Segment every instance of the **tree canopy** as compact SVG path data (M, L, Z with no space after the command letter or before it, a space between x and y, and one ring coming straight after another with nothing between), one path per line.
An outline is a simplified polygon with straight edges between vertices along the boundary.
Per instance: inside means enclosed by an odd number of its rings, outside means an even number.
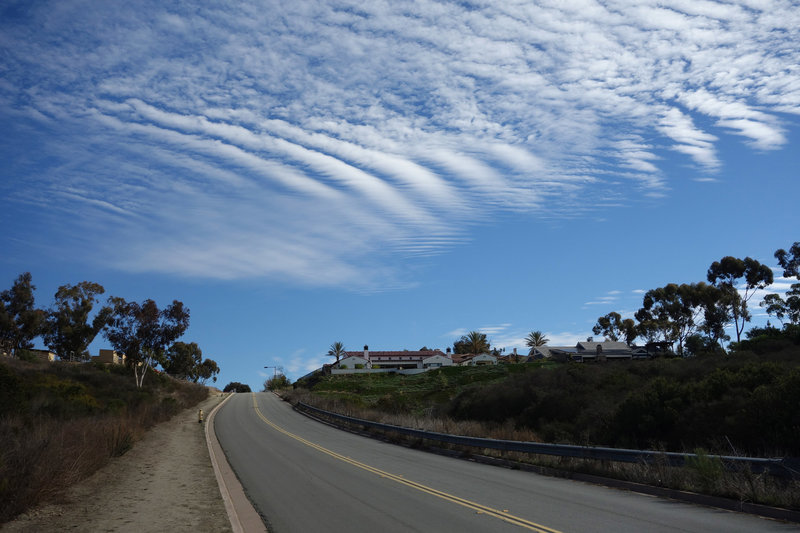
M84 361L89 358L88 348L98 333L105 327L111 312L111 307L104 306L90 321L90 316L94 306L98 301L97 297L105 292L103 286L97 283L83 281L73 286L68 284L60 286L54 296L54 304L47 313L43 336L44 343L62 359L70 359L74 357Z
M203 384L209 379L216 381L216 376L219 372L219 368L216 362L210 359L203 360L202 355L202 351L196 343L186 343L179 341L171 345L166 352L162 366L165 372L178 378Z
M252 392L249 385L238 382L230 382L224 387L223 392L232 392L241 393Z
M163 362L167 346L180 337L189 326L189 311L181 302L176 300L169 306L160 311L153 300L148 299L141 304L134 302L128 302L121 298L113 297L109 300L112 306L112 312L104 335L116 350L126 355L128 363L132 365L137 386L141 387L147 369L153 366L154 362L159 363Z
M264 392L278 390L287 388L291 386L291 382L283 373L275 375L264 382Z
M0 293L0 350L13 355L20 350L33 348L32 340L40 334L45 318L45 312L35 308L34 293L35 287L32 283L32 276L28 271L18 276L11 288Z
M215 361L211 359L204 359L200 365L196 366L193 374L191 380L204 385L210 378L215 383L217 379L217 375L220 371L219 367Z
M800 242L795 242L790 248L788 252L784 249L780 249L775 252L774 256L778 261L781 267L784 269L783 276L787 278L794 277L800 280Z
M617 312L611 312L604 316L598 318L597 324L593 327L592 332L597 335L601 334L610 341L622 341L627 344L631 345L639 334L634 320L629 318L625 319Z
M706 278L710 285L703 282L678 284L673 283L645 292L641 308L634 314L635 320L623 319L619 313L612 312L599 318L592 333L605 335L609 340L625 340L629 345L637 337L644 337L649 343L676 344L681 355L689 341L689 352L711 352L722 350L722 342L731 339L725 330L732 325L739 343L746 324L751 318L747 303L756 292L772 284L774 275L769 267L749 257L741 259L729 255L711 264L706 273ZM800 284L795 284L787 293L786 301L778 294L767 295L761 305L781 320L787 318L794 323L800 319ZM775 254L787 274L797 275L800 264L800 243L795 243L788 252L779 249Z
M800 283L793 283L785 294L786 298L782 298L779 294L767 294L761 304L762 306L766 307L767 313L778 318L782 322L786 319L792 324L800 324ZM782 249L775 251L775 256L783 270L784 268L783 276L787 278L794 277L800 281L800 242L795 242L790 248L789 252Z
M656 334L665 341L678 343L678 353L683 355L683 346L686 339L695 332L700 325L700 318L703 314L704 293L709 286L704 283L699 283L678 285L673 283L647 292L643 299L643 306L636 314L637 319L648 327L650 332Z
M747 304L756 289L762 289L773 283L773 274L770 268L749 257L741 259L730 256L726 256L719 261L715 261L709 268L707 274L707 280L727 293L726 297L733 320L738 343L741 339L741 334L746 324L751 318ZM743 290L736 286L739 280L744 280Z

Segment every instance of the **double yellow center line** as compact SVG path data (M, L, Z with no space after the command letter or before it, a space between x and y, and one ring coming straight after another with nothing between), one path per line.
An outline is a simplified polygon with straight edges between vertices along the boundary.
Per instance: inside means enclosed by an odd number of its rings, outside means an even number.
M305 439L278 426L263 415L258 407L255 393L253 393L253 404L256 413L262 421L277 431L293 439L334 458L387 479L473 510L479 513L484 514L527 529L541 533L560 533L559 531L549 528L499 510L453 495L404 478L399 475L393 474L354 460Z

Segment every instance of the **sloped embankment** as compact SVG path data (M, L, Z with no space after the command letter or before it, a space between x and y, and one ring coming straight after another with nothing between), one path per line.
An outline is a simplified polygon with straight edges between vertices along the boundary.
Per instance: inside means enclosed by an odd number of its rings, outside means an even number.
M131 372L123 367L83 363L32 363L3 357L0 361L0 523L5 522L32 506L59 497L67 487L87 477L107 463L109 459L126 453L148 428L205 399L209 390L204 386L182 382L154 373L149 376L142 389L136 388Z

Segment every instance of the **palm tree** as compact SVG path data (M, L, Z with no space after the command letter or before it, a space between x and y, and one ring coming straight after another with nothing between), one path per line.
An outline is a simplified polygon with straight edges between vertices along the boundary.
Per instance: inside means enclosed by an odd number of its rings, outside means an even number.
M546 345L549 341L541 331L532 331L526 338L526 345L530 348L529 355L533 355L536 347L542 346Z
M333 343L327 353L328 356L332 356L336 358L336 362L337 364L342 356L346 355L343 343L339 341Z
M466 336L461 338L466 340L466 345L470 348L470 353L477 354L488 353L490 349L490 345L487 340L486 335L477 331L471 331Z

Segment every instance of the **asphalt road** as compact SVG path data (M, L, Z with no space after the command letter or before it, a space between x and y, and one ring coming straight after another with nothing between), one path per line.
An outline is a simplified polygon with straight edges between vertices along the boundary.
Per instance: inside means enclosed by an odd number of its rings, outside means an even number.
M425 453L347 433L300 415L271 393L237 394L220 409L214 421L216 433L229 461L257 510L267 518L267 526L271 533L304 532L390 533L395 532L484 532L488 531L587 532L775 532L798 531L796 526L742 514L706 508L638 494Z

